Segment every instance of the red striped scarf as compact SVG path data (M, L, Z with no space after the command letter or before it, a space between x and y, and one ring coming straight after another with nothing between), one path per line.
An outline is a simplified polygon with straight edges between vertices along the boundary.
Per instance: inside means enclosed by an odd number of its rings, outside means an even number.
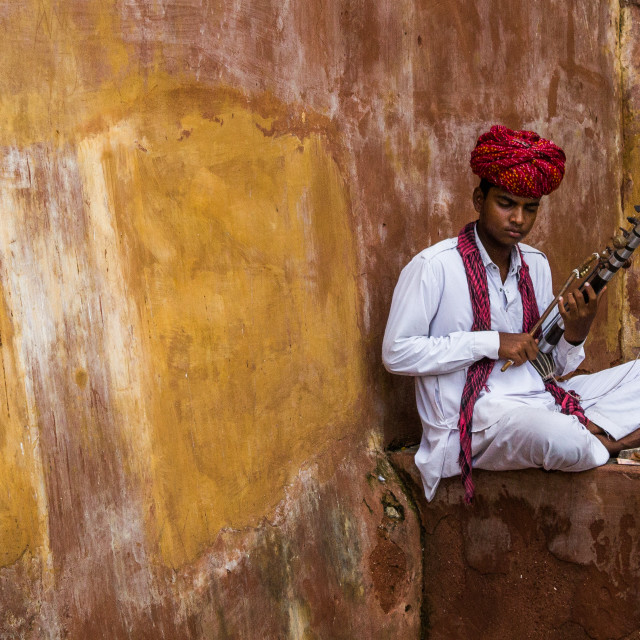
M461 399L458 427L460 435L460 451L459 460L462 480L465 490L465 503L471 503L474 495L474 484L472 478L471 432L473 412L476 401L494 367L495 361L485 357L475 362L469 367ZM473 314L472 331L491 331L491 313L486 271L475 241L475 221L465 226L459 234L457 248L463 261L469 289ZM528 267L521 253L521 267L519 272L518 285L523 307L523 333L528 332L539 319L539 311ZM545 381L545 388L551 394L563 413L576 416L586 426L587 418L575 397L558 386L555 381Z

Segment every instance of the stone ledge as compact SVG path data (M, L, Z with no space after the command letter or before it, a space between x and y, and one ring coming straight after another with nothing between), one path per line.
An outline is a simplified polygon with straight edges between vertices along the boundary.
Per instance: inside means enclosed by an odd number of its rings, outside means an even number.
M473 506L465 506L459 477L443 480L431 504L425 500L418 471L413 462L415 448L389 453L391 462L404 479L416 502L423 527L424 551L424 591L430 639L485 638L510 638L579 640L640 637L640 532L636 524L640 515L640 467L609 465L577 474L531 470L504 472L474 471L476 497Z

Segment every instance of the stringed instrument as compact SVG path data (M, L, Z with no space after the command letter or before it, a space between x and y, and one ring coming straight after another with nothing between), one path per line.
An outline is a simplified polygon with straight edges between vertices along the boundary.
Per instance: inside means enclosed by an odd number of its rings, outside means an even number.
M573 270L564 285L529 333L534 337L538 336L538 357L530 362L545 381L553 377L555 367L552 352L564 333L564 325L563 320L557 308L558 300L577 279L585 278L578 288L587 300L587 294L584 290L585 283L589 283L597 295L620 268L627 268L630 264L629 260L633 252L640 244L640 219L633 217L626 218L633 227L627 229L621 228L621 233L613 238L613 248L607 246L601 253L594 253L579 267ZM502 367L503 372L515 363L509 359ZM635 212L640 213L640 205L634 205Z

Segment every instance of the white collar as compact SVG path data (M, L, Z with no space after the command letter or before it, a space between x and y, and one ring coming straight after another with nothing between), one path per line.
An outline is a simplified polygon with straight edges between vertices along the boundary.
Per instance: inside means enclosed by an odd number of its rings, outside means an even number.
M508 275L513 275L518 273L522 265L521 256L516 244L511 250L510 265ZM474 231L475 239L485 270L490 264L494 264L488 253L481 242L477 232L477 222Z

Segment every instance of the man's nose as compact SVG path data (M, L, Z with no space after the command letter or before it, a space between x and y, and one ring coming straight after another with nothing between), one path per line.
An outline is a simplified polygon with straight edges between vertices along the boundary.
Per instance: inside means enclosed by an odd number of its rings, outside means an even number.
M512 209L511 218L512 223L521 224L524 222L524 210L523 206L517 206Z

